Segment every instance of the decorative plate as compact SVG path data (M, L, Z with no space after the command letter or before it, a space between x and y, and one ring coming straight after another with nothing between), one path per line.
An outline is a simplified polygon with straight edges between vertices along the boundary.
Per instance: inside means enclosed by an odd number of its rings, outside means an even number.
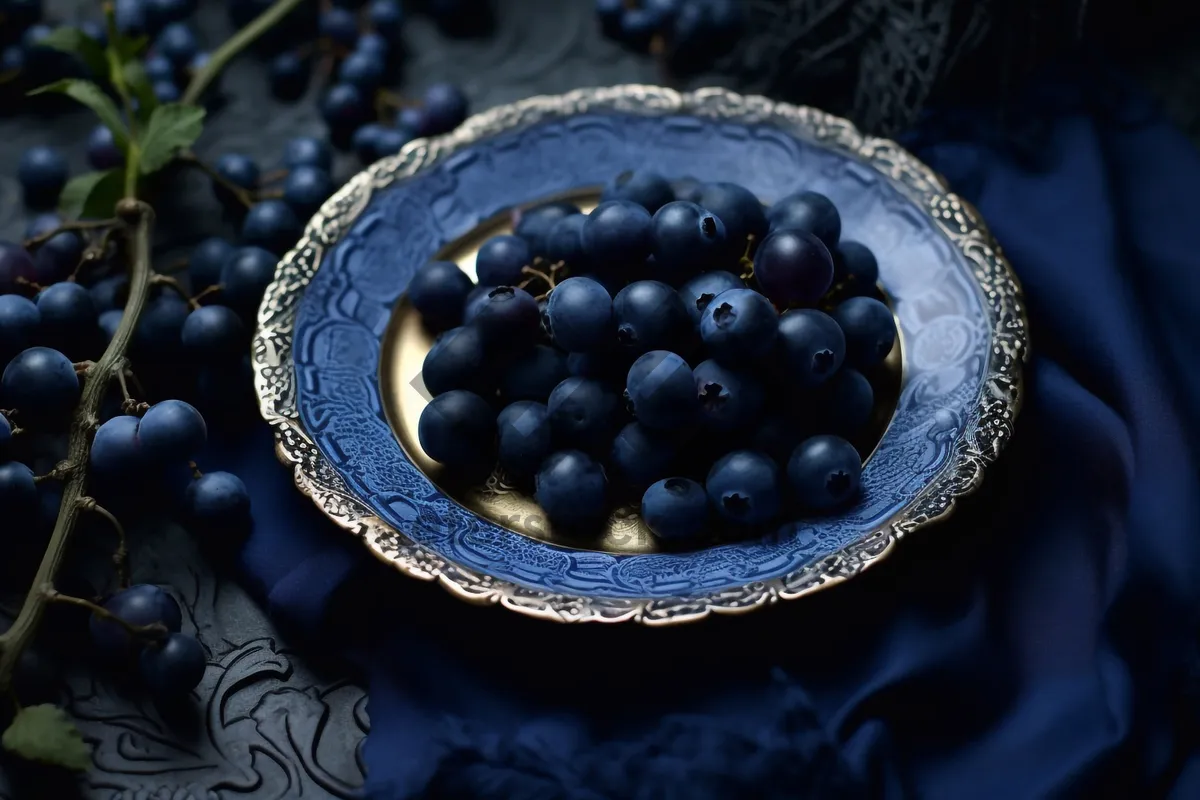
M955 499L973 490L1011 436L1022 393L1022 366L1028 355L1025 308L1017 280L974 209L951 194L939 176L891 141L865 137L848 122L815 110L711 88L687 94L650 86L622 86L528 99L479 114L448 136L414 142L351 179L309 223L301 242L284 258L260 308L253 357L261 413L274 428L280 460L292 467L296 484L336 523L357 535L373 553L408 575L437 582L463 598L549 619L675 623L794 598L853 576L885 555L906 534L951 512ZM443 489L440 476L416 444L414 422L426 401L418 371L428 342L402 297L413 270L437 255L471 266L475 243L503 228L509 210L569 193L584 197L621 171L650 165L663 175L740 182L768 203L802 187L827 194L843 212L844 236L867 244L879 257L882 289L894 309L901 339L882 378L895 400L879 427L878 443L863 468L861 500L838 515L805 520L774 536L671 553L659 550L634 514L616 513L605 535L591 542L561 540L543 524L532 501L493 480L485 487Z

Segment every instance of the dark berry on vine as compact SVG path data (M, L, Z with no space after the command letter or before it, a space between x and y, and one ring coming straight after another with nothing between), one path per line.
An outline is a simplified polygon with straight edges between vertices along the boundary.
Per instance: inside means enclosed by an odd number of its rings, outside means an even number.
M771 233L759 246L754 257L754 278L764 294L779 306L807 305L817 302L829 289L833 280L833 260L827 248L819 238L807 231L783 229Z
M19 74L24 70L26 58L23 48L18 44L13 44L0 49L0 72L6 73Z
M508 475L519 478L531 478L552 451L552 432L547 407L541 402L522 400L512 403L502 410L497 418L498 434L498 462Z
M40 314L34 302L20 295L6 294L0 296L0 363L7 363L12 356L32 346L39 329L41 320Z
M613 479L639 491L669 474L677 454L677 448L668 436L636 421L626 424L613 439L608 461L614 474Z
M39 145L30 148L23 153L18 168L18 179L22 187L26 204L31 207L52 207L56 203L68 177L68 166L65 158L56 149Z
M453 390L468 390L484 395L490 388L494 390L494 384L490 382L489 358L483 334L477 326L469 325L450 329L439 336L424 359L421 374L422 380L429 393L435 397Z
M407 106L399 110L395 116L395 127L405 130L412 136L419 136L418 132L424 123L423 113L420 108L413 106Z
M199 43L195 33L187 24L180 22L172 22L162 29L155 41L154 47L156 52L169 60L179 68L188 65L199 51Z
M147 456L155 462L161 464L184 463L195 457L203 448L207 439L207 427L201 414L191 405L179 400L165 400L150 407L141 420L138 435Z
M488 296L492 291L499 287L489 286L475 286L468 293L464 302L463 313L463 323L466 324L473 322L478 316L483 307L489 302Z
M578 207L571 203L563 201L551 201L521 212L519 221L515 227L514 233L528 241L535 256L548 256L548 238L551 230L560 219L581 213Z
M134 342L138 352L142 355L157 358L168 358L177 355L181 345L181 334L183 326L190 312L189 304L173 293L164 293L148 301L137 324Z
M5 294L17 291L23 281L33 281L35 276L35 270L33 258L21 245L0 240L0 294Z
M800 505L809 510L822 511L840 506L850 501L858 494L861 478L861 459L856 449L847 441L835 436L822 435L807 439L798 446L789 460L787 470L788 481Z
M582 239L585 254L597 269L607 272L622 271L632 266L641 264L652 251L653 243L653 228L651 214L643 207L630 201L611 201L599 204L588 216L583 228Z
M404 19L402 8L398 0L373 0L368 7L367 18L373 30L390 41L394 42L399 40L403 25Z
M195 54L189 62L187 66L187 70L190 75L194 75L207 67L212 57L211 53L204 51L200 51Z
M659 29L660 21L656 14L645 8L639 7L625 9L621 16L620 25L620 34L621 40L631 47L640 50L645 50Z
M555 387L569 376L565 354L551 346L537 344L511 362L505 370L502 377L500 387L502 399L509 403L526 400L545 403Z
M193 520L212 530L227 529L240 529L250 521L251 500L246 486L240 478L228 472L209 472L190 482L185 494L185 503L188 514Z
M423 451L432 459L461 474L485 474L492 464L496 431L496 413L491 405L480 396L463 390L455 390L436 397L423 410L418 423L418 438Z
M0 413L0 457L3 457L11 443L12 439L12 426L7 417Z
M523 268L530 265L533 257L528 243L523 239L514 235L499 235L490 238L481 246L476 259L476 273L479 283L485 285L516 285L523 281L525 277L522 273Z
M658 349L670 350L679 343L689 327L689 318L682 299L674 289L665 283L654 281L635 281L620 291L613 300L617 344L624 351L636 355Z
M289 140L285 145L283 163L286 168L291 169L302 167L314 167L328 172L332 169L333 159L332 151L326 143L314 137L297 137Z
M290 206L282 200L274 199L266 199L249 208L242 226L242 238L248 245L260 247L280 256L297 243L302 231L302 223Z
M665 205L674 200L674 191L668 181L657 172L644 171L627 171L620 174L607 184L601 196L601 201L622 200L629 201L642 206L652 215Z
M268 68L271 92L274 97L288 102L300 99L306 92L310 77L309 70L304 58L296 52L286 51L273 57Z
M178 102L181 97L181 92L179 88L175 83L167 81L159 81L152 84L152 91L156 99L160 104L164 104Z
M84 240L78 233L71 231L63 231L44 241L34 254L35 272L35 281L42 285L51 284L66 278L76 271L80 264L85 246Z
M375 123L369 123L360 127L353 133L351 144L356 156L362 164L369 165L380 158L380 138L385 129L382 125Z
M283 187L284 201L289 204L299 216L306 219L312 216L333 193L335 189L334 181L328 172L318 167L306 166L298 166L290 170Z
M729 182L701 184L696 194L695 202L722 220L725 225L728 245L726 251L729 257L735 260L744 254L748 237L753 236L757 242L761 242L767 234L768 226L766 211L757 197L745 187Z
M466 96L457 86L447 83L437 83L428 87L424 93L422 107L422 124L417 133L422 136L440 135L452 131L466 119L468 104Z
M97 321L97 313L89 291L80 284L71 282L62 282L51 285L40 292L35 300L41 317L42 332L55 342L72 343L94 331Z
M205 675L206 657L202 646L196 638L179 633L171 633L163 641L149 644L141 652L138 665L141 678L152 694L162 698L171 698L186 695L198 685Z
M433 261L422 266L414 274L407 287L409 298L415 308L421 315L423 322L435 333L461 324L467 297L474 287L473 281L452 261Z
M78 400L80 387L73 363L60 352L46 347L32 347L21 352L7 364L0 379L0 400L4 407L20 410L23 424L35 421L51 423L63 421L73 410Z
M874 290L879 278L879 267L875 255L863 244L852 241L842 241L833 253L834 271L834 280L838 283L844 283L849 290L856 294L868 294Z
M727 253L726 228L720 218L697 204L684 201L668 201L653 216L653 243L654 269L665 281L676 282L716 267Z
M635 361L628 372L625 391L625 397L636 419L647 427L658 430L673 430L688 426L694 421L699 410L699 403L691 368L683 358L672 352L658 350L645 353Z
M701 319L700 332L703 342L714 358L735 367L744 365L749 361L757 361L772 351L778 331L778 317L769 300L761 294L749 289L731 289L715 297L708 305Z
M400 151L412 138L411 134L406 130L397 128L382 128L379 133L375 143L377 157L381 158L394 155Z
M78 28L82 34L102 47L107 46L107 32L103 22L96 20L84 20L79 23Z
M143 63L143 68L147 78L152 84L160 82L172 83L175 79L176 73L175 65L165 55L155 54L147 57Z
M0 462L0 502L5 508L7 515L19 511L23 513L35 507L38 501L38 494L33 472L25 464L13 461Z
M344 130L352 131L369 118L371 109L367 98L358 87L340 82L331 87L324 96L321 107L322 115L329 127L335 131Z
M735 274L720 269L698 275L687 282L678 291L683 300L689 316L694 326L698 326L705 310L716 296L730 289L746 288L744 282Z
M192 310L186 318L181 331L181 344L186 352L201 363L220 363L245 351L249 345L245 327L239 315L230 308L219 305L209 305Z
M570 352L585 352L597 350L609 344L614 330L613 300L606 289L597 281L584 277L566 279L554 289L549 296L543 323L555 343L560 347Z
M874 390L868 379L855 369L844 367L825 384L815 401L815 410L823 428L828 432L843 436L851 436L859 432L870 421L874 408Z
M114 7L115 22L118 31L129 36L137 36L147 33L146 11L143 0L115 0Z
M107 126L99 125L94 128L89 136L87 144L87 159L90 166L96 170L107 170L119 167L124 164L124 154L118 146L111 131Z
M102 605L111 614L134 626L162 625L168 632L178 632L182 626L182 612L174 598L157 586L146 584L137 584L115 594ZM94 646L101 655L111 659L117 659L128 654L140 641L132 638L125 628L118 623L93 614L89 621L89 633Z
M89 458L91 467L99 478L106 481L119 481L137 477L146 466L147 462L138 434L141 419L135 416L123 415L110 418L98 428L93 439Z
M385 70L385 61L378 54L356 50L347 56L342 62L338 71L338 81L356 86L367 92L374 91L383 81Z
M643 519L652 532L661 539L672 541L684 541L695 538L703 533L707 525L709 512L707 495L704 487L692 479L680 477L671 477L659 481L650 486L643 495L640 512Z
M572 376L561 382L551 393L547 403L557 445L598 453L608 451L613 433L621 421L620 401L616 393L607 385L597 380Z
M227 181L243 189L252 190L257 187L260 176L260 170L256 162L244 155L235 153L228 153L219 157L214 166L215 170Z
M538 471L535 480L535 498L552 524L571 530L586 530L598 525L608 516L608 494L607 479L601 465L588 455L577 450L566 450L549 455Z
M769 522L778 515L781 503L779 480L779 470L775 462L765 454L746 450L737 450L727 454L714 463L707 476L706 487L710 505L724 519L739 525L759 525Z
M53 212L44 212L33 217L25 228L24 237L26 240L39 237L56 229L62 225L63 221L59 215Z
M102 334L103 342L106 347L113 339L120 324L124 314L123 310L117 309L101 312L98 318L98 326Z
M729 368L710 358L698 364L693 372L695 391L699 402L701 418L708 429L719 431L731 431L757 424L764 402L764 392L761 383L750 373Z
M540 311L537 301L525 290L509 286L500 286L489 290L472 323L477 325L495 350L515 350L535 342L540 333Z
M841 368L846 356L846 339L838 323L828 315L816 309L793 309L780 316L778 327L779 356L777 365L782 371L787 382L800 387L815 387L825 382Z
M357 20L353 12L337 6L333 6L321 13L318 24L320 36L327 39L331 42L346 47L353 47L359 35Z
M897 334L891 310L879 300L864 296L846 299L834 310L832 315L845 335L847 350L847 363L858 368L866 368L882 362L891 351L895 343Z
M545 257L552 262L562 262L577 268L586 264L582 242L582 231L587 217L579 213L559 219L551 228L546 238L546 250Z
M785 197L772 206L768 214L771 231L798 230L810 233L818 238L831 251L837 247L841 232L841 219L837 208L829 198L816 192L804 191Z
M238 250L231 242L219 237L208 237L193 247L188 258L188 275L194 290L199 291L221 282L221 271L225 263L233 257Z

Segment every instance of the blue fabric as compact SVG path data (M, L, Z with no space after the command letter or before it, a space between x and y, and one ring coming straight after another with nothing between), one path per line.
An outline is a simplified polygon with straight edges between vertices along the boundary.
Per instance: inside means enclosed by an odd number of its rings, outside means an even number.
M371 731L364 748L370 798L679 798L910 797L984 800L1060 796L1200 797L1200 754L1195 749L1195 636L1200 588L1200 448L1192 416L1200 409L1200 382L1193 355L1200 342L1200 154L1135 92L1111 78L1049 78L1002 138L990 114L978 110L934 117L908 143L981 210L1025 284L1032 321L1034 359L1015 443L953 519L908 540L889 561L843 587L749 615L675 629L555 626L494 609L469 608L435 588L391 574L318 514L276 462L264 427L218 454L222 465L248 478L257 526L241 557L248 580L282 622L355 656L369 680Z

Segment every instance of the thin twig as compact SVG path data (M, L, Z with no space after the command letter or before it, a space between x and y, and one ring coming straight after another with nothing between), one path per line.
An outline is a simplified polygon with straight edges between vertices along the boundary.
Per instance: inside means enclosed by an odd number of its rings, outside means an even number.
M135 625L112 613L102 606L86 599L63 594L47 585L41 592L35 593L46 602L77 606L88 610L99 618L116 623L132 636L149 639L153 641L161 640L169 633L168 629L160 623L152 623L148 625Z
M219 293L223 289L223 285L219 284L212 284L189 299L195 309L200 306L199 301L213 294Z
M253 207L254 201L253 194L229 180L208 164L200 159L194 153L186 152L179 155L178 159L184 163L198 168L214 181L228 191L241 203L247 208Z
M264 173L260 178L260 185L268 185L285 179L291 170L281 168Z
M76 501L82 510L96 513L108 520L115 530L118 536L118 547L113 556L113 562L117 570L119 584L122 589L128 588L130 584L130 573L128 561L128 541L124 527L114 515L95 501L93 497L81 497Z
M118 224L117 220L111 218L102 220L84 220L64 222L54 229L43 233L24 241L23 246L31 251L60 233L74 231L86 231L104 228L115 228Z
M193 299L185 287L174 277L160 274L155 274L151 279L151 286L165 286L170 288L186 301L192 309L200 308L200 304Z
M555 289L556 283L553 274L542 271L530 266L523 266L520 273L531 277L521 283L519 288L525 288L534 281L539 279L545 283L549 290Z
M110 227L103 230L99 238L87 245L75 270L71 275L71 279L75 279L85 266L103 260L107 253L112 238L116 233L118 229L114 227Z

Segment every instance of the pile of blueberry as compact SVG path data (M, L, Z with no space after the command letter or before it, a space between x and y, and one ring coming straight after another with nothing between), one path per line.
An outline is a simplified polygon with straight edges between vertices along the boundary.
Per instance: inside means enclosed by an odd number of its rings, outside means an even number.
M689 69L695 69L726 53L736 41L743 24L743 0L595 0L595 11L605 35L638 52L649 52L666 57L673 66Z
M621 499L640 499L641 516L663 540L688 540L764 529L789 517L834 509L853 501L860 488L861 454L852 442L872 418L875 402L870 372L879 368L897 340L892 313L877 295L877 259L863 244L841 240L841 215L828 197L807 190L784 198L767 209L748 189L729 183L670 182L660 175L643 171L621 174L605 188L600 205L587 215L567 202L551 202L521 214L513 235L494 236L481 247L476 260L477 285L452 262L434 261L416 271L408 298L438 337L423 364L423 383L433 397L418 421L419 442L427 455L467 481L478 481L498 465L506 479L532 487L535 498L555 527L585 533L601 526Z

